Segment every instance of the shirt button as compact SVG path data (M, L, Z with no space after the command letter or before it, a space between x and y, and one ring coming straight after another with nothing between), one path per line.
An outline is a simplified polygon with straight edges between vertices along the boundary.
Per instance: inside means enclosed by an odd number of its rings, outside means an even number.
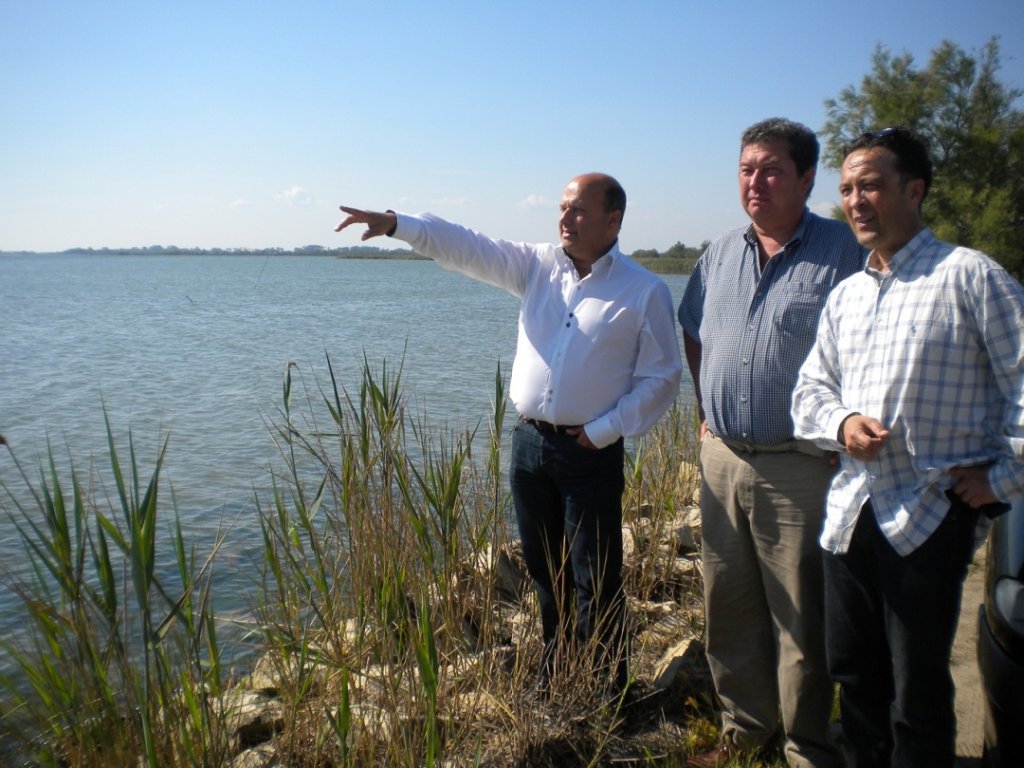
M745 403L747 402L748 398L746 395L741 395L740 400Z

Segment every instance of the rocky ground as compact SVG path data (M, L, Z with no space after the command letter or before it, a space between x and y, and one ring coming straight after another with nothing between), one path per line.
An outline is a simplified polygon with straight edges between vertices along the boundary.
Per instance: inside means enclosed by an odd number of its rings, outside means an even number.
M624 528L625 571L656 568L662 580L651 600L630 599L630 614L636 627L630 666L636 679L627 698L606 700L569 680L557 697L540 701L532 689L532 672L514 671L538 644L535 611L524 566L514 546L509 552L494 552L474 565L469 581L486 581L501 599L497 606L504 642L447 660L438 677L446 730L489 733L496 727L523 729L517 762L508 757L508 742L497 741L481 764L494 768L510 766L649 765L651 757L682 755L694 738L688 726L693 719L711 715L712 689L702 644L703 618L700 602L699 511L688 506L669 524L655 527L643 518ZM282 732L291 727L286 697L292 666L275 653L259 659L252 673L224 697L236 756L231 768L304 768L309 763L281 755ZM397 679L387 664L371 663L349 670L348 688L357 729L385 742L396 725L392 705L379 696L382 680ZM468 689L464 681L474 677L473 667L480 665L508 670L507 681ZM338 701L335 670L328 666L312 688L332 692L319 707L321 715ZM449 757L444 766L471 765ZM471 633L475 620L469 616L464 632ZM603 754L602 762L590 763L593 754ZM414 706L409 718L424 717Z
M643 619L632 667L638 680L626 705L621 708L614 746L606 750L609 765L647 764L645 759L659 754L682 753L683 745L695 737L687 728L696 716L710 714L711 684L699 636L702 622L698 607L685 608L672 600L632 603L632 612ZM275 741L287 720L279 692L282 688L280 659L263 658L249 677L224 700L231 711L237 755L232 768L298 768L295 762L282 762ZM957 768L980 768L983 704L975 652L978 612L984 583L983 550L971 567L964 591L963 606L951 663L957 693L956 706L958 721ZM667 570L676 579L699 579L699 517L691 507L682 513L677 523L659 532L661 540L658 544L672 561ZM534 734L536 760L522 765L559 765L559 750L570 756L578 746L571 743L572 718L548 704L537 704L551 710L537 722L548 722L549 733ZM494 559L479 566L497 575L495 589L507 595L523 594L526 576L513 553L495 553ZM360 671L363 682L352 686L360 717L384 723L383 713L373 714L372 678L376 672L371 667ZM531 616L524 605L513 609L508 621L522 628L521 639L530 633ZM627 529L626 559L635 556L644 527ZM489 653L516 657L515 645L490 649ZM484 699L469 697L472 709L482 707ZM447 760L445 765L458 766L458 761ZM499 761L487 765L504 765Z

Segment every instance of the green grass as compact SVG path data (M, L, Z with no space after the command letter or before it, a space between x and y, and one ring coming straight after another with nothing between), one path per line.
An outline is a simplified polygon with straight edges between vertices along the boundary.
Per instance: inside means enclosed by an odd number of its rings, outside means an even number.
M570 648L560 663L568 672L556 681L557 705L538 703L530 691L539 653L536 609L525 582L514 595L498 588L503 553L515 550L502 450L506 429L504 376L495 371L494 411L474 428L436 428L410 409L402 391L402 368L374 367L364 358L362 375L348 386L338 380L328 359L326 379L307 385L291 364L284 375L281 405L271 433L282 457L271 478L271 491L255 498L263 546L252 596L260 667L272 680L281 715L272 730L278 764L299 767L466 765L606 765L628 753L636 764L675 767L716 737L708 704L655 697L632 706L597 695L600 682L580 660L593 657L594 648ZM233 741L227 693L238 690L223 661L238 655L218 637L210 575L219 551L195 552L166 497L161 474L167 443L144 472L129 434L124 457L107 422L109 465L104 472L59 471L53 449L35 480L7 449L18 483L2 486L3 511L24 545L32 570L16 584L24 614L24 631L6 636L0 645L12 662L0 683L6 692L0 712L0 733L10 762L48 766L228 766L240 746ZM693 414L675 409L630 454L623 516L641 544L626 574L627 591L634 601L669 600L699 615L699 582L672 571L670 554L653 544L678 511L692 500L696 477L680 471L680 461L693 461L696 449ZM176 567L170 576L157 572L158 552L170 547ZM659 728L667 712L686 713L670 738ZM467 564L487 562L483 578Z

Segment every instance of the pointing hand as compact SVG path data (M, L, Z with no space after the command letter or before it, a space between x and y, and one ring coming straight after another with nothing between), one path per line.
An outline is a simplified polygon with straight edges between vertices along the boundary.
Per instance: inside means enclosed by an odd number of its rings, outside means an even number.
M360 237L362 241L379 236L390 236L394 231L397 224L397 216L392 212L379 212L369 211L343 206L339 208L348 215L334 230L338 232L353 224L365 224L367 228Z

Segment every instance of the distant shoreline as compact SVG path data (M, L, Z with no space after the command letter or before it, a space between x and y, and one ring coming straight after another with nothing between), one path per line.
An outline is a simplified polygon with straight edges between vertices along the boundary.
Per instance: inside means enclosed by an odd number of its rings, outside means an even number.
M324 256L340 258L407 259L421 260L426 258L408 249L383 249L366 246L360 246L340 248L327 248L320 246L307 246L293 249L273 248L254 249L232 248L188 248L173 246L152 246L148 247L114 248L75 248L54 252L20 251L0 251L0 257L7 256Z
M173 246L155 246L140 248L77 248L54 252L18 251L0 251L0 258L8 256L33 256L38 257L71 256L79 257L98 256L236 256L277 257L314 256L344 259L377 260L405 260L422 261L430 259L408 249L385 249L363 246L330 249L318 246L310 246L288 250L280 248L254 249L215 249L181 248ZM653 272L663 274L688 274L692 271L693 259L665 256L649 257L650 251L643 251L645 255L632 257L640 264Z

